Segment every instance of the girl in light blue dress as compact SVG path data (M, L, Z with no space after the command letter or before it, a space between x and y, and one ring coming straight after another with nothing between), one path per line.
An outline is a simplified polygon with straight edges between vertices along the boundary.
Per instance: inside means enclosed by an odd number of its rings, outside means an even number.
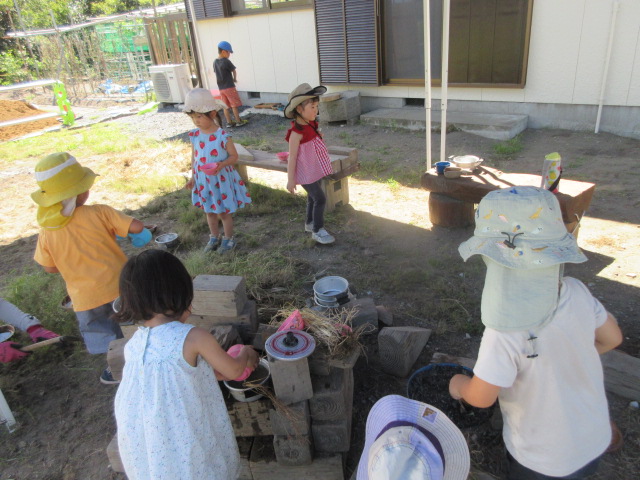
M235 248L234 229L232 213L252 202L244 182L234 167L238 160L238 154L229 133L220 127L218 111L225 105L214 98L209 90L198 88L190 91L185 99L184 110L190 117L197 128L188 133L192 147L191 165L192 175L186 186L192 193L192 203L205 211L210 231L210 238L205 248L205 252L217 251L223 253ZM219 234L219 221L223 223L224 237Z
M133 257L125 264L120 277L121 307L117 315L121 321L140 320L143 324L125 346L125 363L122 380L115 398L115 411L119 452L128 480L236 480L239 468L238 447L217 380L236 379L247 368L256 368L258 361L257 352L245 345L237 357L229 356L208 331L185 323L189 314L194 292L191 277L178 259L166 251L151 249Z

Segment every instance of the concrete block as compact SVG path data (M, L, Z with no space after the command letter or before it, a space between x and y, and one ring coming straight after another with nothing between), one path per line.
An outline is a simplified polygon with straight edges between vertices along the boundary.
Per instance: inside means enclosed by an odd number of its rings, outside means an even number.
M240 316L247 302L246 287L244 278L240 276L200 275L193 280L194 292L194 296L192 306L192 315L228 317Z
M286 410L277 408L273 408L269 411L272 429L274 435L287 436L295 436L306 435L310 433L310 427L311 421L308 401L307 400L286 406Z
M386 326L393 326L393 315L391 311L384 306L375 306L378 313L378 320L379 324Z
M267 339L277 331L277 327L270 325L261 323L257 325L257 330L251 342L252 346L259 350L264 350L264 346Z
M328 422L342 420L346 419L350 414L353 397L353 369L340 369L335 367L330 369L330 375L312 377L312 384L314 395L309 401L309 408L312 421L319 421Z
M242 342L238 331L235 326L231 325L220 325L213 328L210 332L216 339L220 345L226 352L231 346Z
M351 120L359 117L361 113L360 94L358 91L343 91L340 98L336 100L328 102L319 102L319 114L322 121L330 122Z
M250 458L250 466L253 480L281 480L285 479L324 480L344 480L343 463L342 454L316 454L314 460L310 465L292 466L281 465L277 462L272 439L268 437L259 437L254 440Z
M313 454L311 438L309 434L297 436L274 436L273 443L276 458L278 465L292 466L311 465L313 458Z
M356 309L356 313L352 320L352 327L356 328L362 325L369 325L372 327L366 331L368 333L377 332L378 328L378 319L379 315L374 300L369 297L365 297L361 298L356 298L351 300L343 305L342 308L352 308Z
M268 355L271 377L275 394L278 399L286 405L288 405L310 399L313 395L310 375L307 358L294 361L288 361L278 360Z
M317 452L328 452L332 453L343 452L348 452L350 448L351 424L351 417L347 419L331 422L313 422L311 427L314 447Z

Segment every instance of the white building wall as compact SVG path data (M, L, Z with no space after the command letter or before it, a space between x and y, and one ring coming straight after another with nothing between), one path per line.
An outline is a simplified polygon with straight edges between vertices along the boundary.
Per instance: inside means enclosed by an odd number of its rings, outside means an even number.
M526 84L525 88L449 88L449 100L580 105L598 105L609 36L612 7L616 0L535 0L534 4ZM238 90L248 92L261 92L287 94L297 85L304 82L314 85L319 83L316 36L312 9L280 12L198 21L198 29L211 89L216 87L212 64L217 54L217 43L221 40L230 41L235 52L231 59L238 69ZM604 99L605 105L624 106L640 106L640 0L620 0ZM395 98L424 98L424 89L420 87L396 86L368 87L348 86L330 86L330 92L357 88L363 96ZM440 99L440 88L433 88L433 99Z

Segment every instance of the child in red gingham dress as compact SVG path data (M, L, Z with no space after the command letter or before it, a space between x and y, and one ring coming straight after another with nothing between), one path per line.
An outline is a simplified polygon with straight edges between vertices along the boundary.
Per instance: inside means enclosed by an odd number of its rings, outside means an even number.
M335 242L335 238L324 229L324 211L326 203L326 197L321 187L321 179L333 173L327 148L322 138L316 118L318 111L319 96L326 92L326 87L322 86L312 88L306 83L298 86L289 96L284 112L285 117L293 119L292 126L288 131L285 139L289 142L288 175L287 190L293 194L297 185L301 185L308 194L305 227L305 232L312 232L312 237L317 243L328 244Z

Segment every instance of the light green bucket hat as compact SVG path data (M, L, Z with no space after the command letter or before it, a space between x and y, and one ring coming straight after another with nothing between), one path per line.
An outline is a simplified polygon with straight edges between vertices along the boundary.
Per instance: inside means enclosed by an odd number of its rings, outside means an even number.
M482 322L488 327L503 331L516 331L540 327L550 320L558 301L560 274L563 263L581 263L587 261L587 257L580 251L574 236L567 231L563 221L560 205L554 194L541 188L526 186L517 186L489 192L481 201L476 211L476 224L474 236L459 246L459 252L465 261L473 255L482 255L487 267L481 307Z

